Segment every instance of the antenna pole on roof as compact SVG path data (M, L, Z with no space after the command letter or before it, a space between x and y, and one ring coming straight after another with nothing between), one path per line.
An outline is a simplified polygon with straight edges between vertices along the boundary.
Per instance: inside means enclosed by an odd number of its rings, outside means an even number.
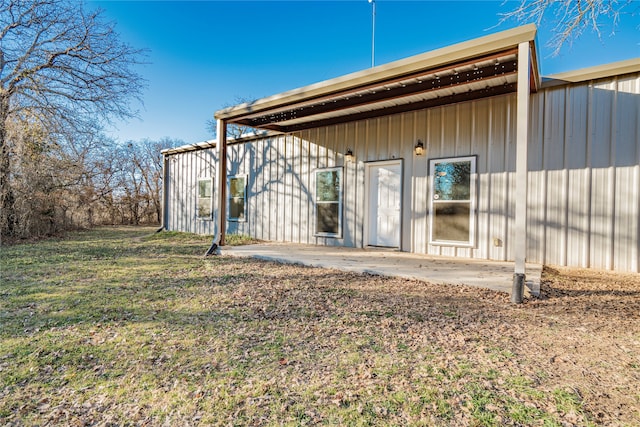
M371 58L371 67L375 67L375 31L376 5L376 1L374 0L368 0L369 3L372 4L372 37Z

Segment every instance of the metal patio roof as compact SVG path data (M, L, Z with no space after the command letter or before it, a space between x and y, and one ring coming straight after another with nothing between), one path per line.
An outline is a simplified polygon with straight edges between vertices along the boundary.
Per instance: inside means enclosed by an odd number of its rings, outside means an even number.
M536 25L530 24L509 30L432 51L336 78L221 110L215 113L215 118L259 129L288 132L393 114L509 93L516 91L518 57L518 45L523 42L529 42L531 46L531 90L536 91L540 82L535 51Z

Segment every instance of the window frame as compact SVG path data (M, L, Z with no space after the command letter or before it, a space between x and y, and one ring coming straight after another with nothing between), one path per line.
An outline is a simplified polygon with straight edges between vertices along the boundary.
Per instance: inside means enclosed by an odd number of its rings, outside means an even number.
M465 248L474 248L476 245L476 229L477 215L476 211L477 201L477 155L461 156L437 158L429 159L429 224L429 245L460 247ZM435 190L434 174L437 163L453 163L466 162L470 162L469 199L461 200L438 200L435 196ZM436 205L445 203L454 204L469 204L469 238L467 241L435 239L434 227L436 218L435 211Z
M344 168L339 166L335 167L319 168L314 170L314 184L313 182L314 194L313 198L314 206L314 236L321 237L342 238L343 230L343 210L344 188ZM338 173L339 179L339 192L337 201L318 201L318 190L317 186L318 182L318 173L334 172L334 171ZM337 233L318 231L318 203L323 204L338 204L338 229Z
M213 194L214 188L213 177L201 177L197 179L196 196L196 218L199 220L212 220L214 211L213 206ZM210 197L205 197L201 196L200 189L200 182L208 182L210 185ZM200 208L201 200L206 198L210 199L208 203L209 211L207 215L200 215Z
M237 222L247 222L247 188L248 174L236 174L238 175L228 176L227 181L227 192L226 196L227 202L226 217L228 221ZM231 192L231 181L234 179L240 179L240 178L244 180L243 203L243 217L239 218L231 217L231 203L232 199L239 199L239 197L232 197Z

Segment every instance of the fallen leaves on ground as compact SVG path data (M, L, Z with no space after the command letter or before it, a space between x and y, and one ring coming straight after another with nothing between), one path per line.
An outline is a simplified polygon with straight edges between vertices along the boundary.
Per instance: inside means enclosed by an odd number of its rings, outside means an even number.
M318 425L640 425L640 277L589 270L545 268L541 299L527 299L523 305L510 305L508 295L471 287L434 285L423 282L224 257L203 260L198 252L200 241L176 240L156 238L139 240L123 252L120 240L97 241L100 246L116 245L110 256L86 257L87 247L78 248L75 262L87 262L82 279L64 276L66 266L57 266L58 278L35 271L6 269L0 351L0 420L7 425L55 424L74 425Z

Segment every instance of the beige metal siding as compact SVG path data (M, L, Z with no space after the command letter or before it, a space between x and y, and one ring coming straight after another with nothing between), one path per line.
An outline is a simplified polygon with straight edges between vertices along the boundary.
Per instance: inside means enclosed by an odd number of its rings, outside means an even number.
M616 202L615 206L616 214L614 224L614 270L621 270L638 271L640 232L639 228L640 220L640 133L639 129L640 117L640 76L634 79L629 77L618 79L616 97L615 148L616 183Z
M228 175L247 174L247 222L228 222L228 232L248 234L260 239L326 245L365 246L366 196L365 163L393 159L403 159L402 229L401 250L438 255L500 260L513 260L513 224L515 201L515 94L491 98L259 139L229 146ZM527 260L540 263L639 272L640 238L640 74L634 74L619 78L547 88L532 96L529 151L528 236ZM429 158L477 155L476 245L473 249L429 244ZM213 149L170 155L169 160L168 229L213 234L213 222L196 219L197 178L207 173L213 176ZM344 193L342 238L315 237L315 170L328 167L341 167ZM414 147L419 138L425 145L425 156L415 156ZM354 151L355 162L345 162L344 154L349 147Z
M530 155L529 234L528 260L548 264L587 267L632 272L638 272L640 204L640 74L545 89L533 97L533 106Z
M515 146L515 94L470 102L306 131L249 143L255 177L250 179L250 209L260 209L262 214L250 212L246 232L262 239L328 245L365 246L365 162L403 158L402 249L419 253L498 260L513 260L513 214L517 202L514 198ZM640 134L639 77L635 75L618 79L550 88L532 96L529 157L528 232L528 260L539 263L638 271L640 149L638 139ZM430 222L429 199L428 158L477 155L476 246L470 249L428 244ZM314 236L314 172L317 168L343 166L344 202L343 207L343 235L340 239ZM426 146L425 156L415 156L412 149L419 138ZM347 147L352 149L356 159L352 164L343 162ZM229 150L241 150L240 145L234 145Z
M213 177L215 162L214 149L210 149L179 153L168 155L167 170L167 184L166 229L170 231L179 231L203 234L214 234L215 224L212 219L201 219L197 217L198 178ZM216 185L215 180L213 186L214 192Z
M514 125L511 120L515 106L515 95L483 100L310 130L230 146L229 159L243 159L240 163L231 160L228 174L233 175L249 169L248 208L248 222L228 224L229 232L244 232L261 239L326 245L365 246L365 163L393 159L403 159L402 227L401 250L442 255L499 259L510 259L507 245L514 202L508 196L512 190L515 153L513 146ZM477 246L471 249L429 245L429 195L428 162L430 158L478 155L478 205ZM328 167L342 167L344 192L343 207L343 234L341 238L315 237L314 194L314 171ZM414 154L414 146L419 138L425 143L426 153L421 157ZM355 162L344 162L344 154L349 147L354 151ZM502 242L501 246L493 246L494 237ZM247 169L242 163L253 165Z

